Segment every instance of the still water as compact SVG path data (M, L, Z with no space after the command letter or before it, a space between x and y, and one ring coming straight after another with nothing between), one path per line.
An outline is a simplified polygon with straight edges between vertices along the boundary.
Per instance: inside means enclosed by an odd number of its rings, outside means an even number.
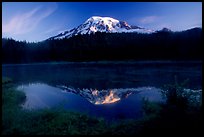
M178 80L181 82L189 78L188 88L193 89L202 89L202 62L183 62L161 61L140 61L138 62L90 62L74 63L70 62L66 63L56 63L34 64L27 64L15 65L17 64L2 65L2 76L9 77L13 79L17 88L24 91L27 97L26 101L21 105L26 109L35 109L59 107L60 106L71 111L76 111L86 113L95 116L104 117L110 119L115 119L136 118L142 116L142 98L144 97L154 101L163 101L160 93L161 87L174 82L174 77L177 76Z

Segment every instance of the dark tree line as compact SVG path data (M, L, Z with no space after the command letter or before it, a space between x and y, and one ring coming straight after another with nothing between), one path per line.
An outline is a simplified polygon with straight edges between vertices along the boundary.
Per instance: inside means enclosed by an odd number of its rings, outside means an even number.
M195 28L180 32L163 31L159 31L155 33L151 34L129 33L102 33L98 32L94 34L86 35L79 35L72 37L68 39L65 38L60 40L49 39L41 42L33 43L29 43L25 41L16 41L12 39L2 39L2 63L24 63L37 62L60 61L83 61L106 60L126 60L130 59L135 60L187 60L194 60L201 59L202 53L202 28Z

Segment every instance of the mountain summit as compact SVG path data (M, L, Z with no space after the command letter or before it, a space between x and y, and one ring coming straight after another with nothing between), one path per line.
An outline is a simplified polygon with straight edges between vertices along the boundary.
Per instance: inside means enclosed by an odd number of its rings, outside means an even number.
M128 32L148 33L152 33L154 31L150 30L136 26L129 25L128 23L124 21L120 21L116 19L109 17L108 17L93 16L88 19L82 24L77 27L76 27L72 29L59 34L50 38L51 39L56 39L69 38L75 35L82 34L89 34L97 32L115 33Z

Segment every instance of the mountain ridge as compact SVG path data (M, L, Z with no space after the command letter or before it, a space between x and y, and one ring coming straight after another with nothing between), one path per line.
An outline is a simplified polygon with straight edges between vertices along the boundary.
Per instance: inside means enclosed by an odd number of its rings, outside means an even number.
M56 39L69 38L73 36L81 34L81 35L85 34L89 34L97 32L115 33L120 33L125 32L132 33L130 32L147 33L151 33L155 32L155 31L148 29L143 28L138 26L133 25L129 25L126 21L120 21L116 19L109 17L91 16L93 17L88 18L84 23L74 28L63 32L55 36L53 36L47 39Z

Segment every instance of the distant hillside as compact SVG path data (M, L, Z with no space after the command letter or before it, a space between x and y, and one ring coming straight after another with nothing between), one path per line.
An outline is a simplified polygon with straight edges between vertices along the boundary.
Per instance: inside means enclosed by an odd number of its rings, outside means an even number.
M146 33L111 33L99 32L88 34L80 35L80 34L69 38L57 39L51 39L36 43L19 42L12 39L2 39L2 63L22 63L37 62L60 61L83 61L106 60L126 60L130 59L135 60L191 60L202 59L202 28L194 28L185 31L179 32L173 32L169 30L165 29L150 34Z

